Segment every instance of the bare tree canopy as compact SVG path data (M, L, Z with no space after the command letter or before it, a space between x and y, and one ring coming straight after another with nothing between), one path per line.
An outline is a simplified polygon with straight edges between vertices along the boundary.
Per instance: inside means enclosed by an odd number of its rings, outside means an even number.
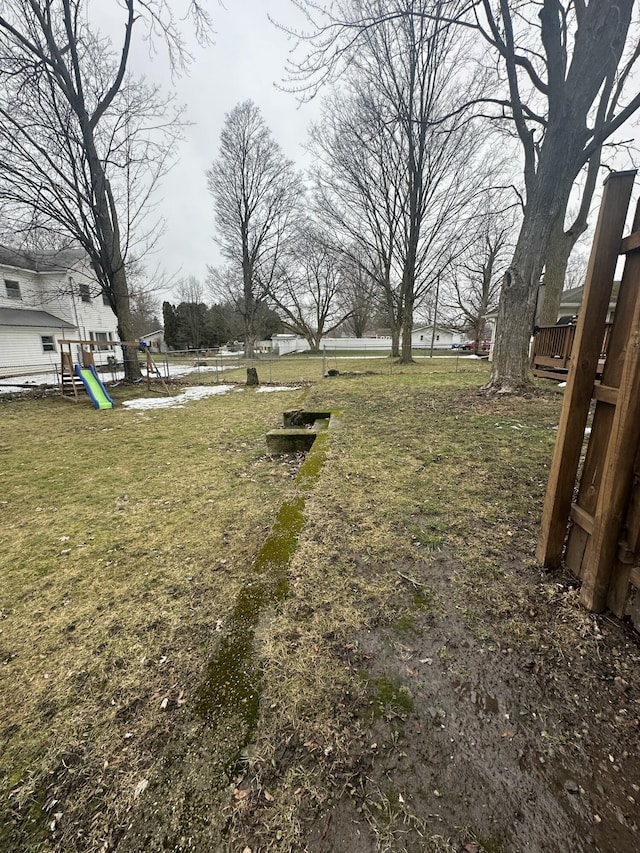
M178 129L178 115L154 88L130 78L127 72L134 31L162 39L174 65L187 59L178 25L179 11L165 0L125 0L120 5L123 16L123 38L117 48L90 27L88 0L9 0L0 5L0 195L19 226L31 224L81 244L89 256L101 286L118 319L118 330L121 340L132 339L133 333L125 264L133 236L148 206L150 191L164 170ZM207 14L199 3L183 4L194 17L197 30L204 35L208 26ZM136 353L125 353L125 372L128 379L139 375Z
M217 231L216 240L230 265L227 271L213 276L227 297L240 279L242 283L240 308L244 315L245 353L250 358L256 341L255 316L270 292L278 274L281 257L294 233L297 212L303 189L302 180L290 161L286 159L263 119L257 106L250 100L237 105L227 116L221 135L219 155L207 173L208 187L214 200Z
M332 245L327 235L316 225L306 221L300 229L283 266L282 272L274 281L270 294L270 301L283 319L285 326L296 334L306 339L312 351L318 351L322 337L331 333L351 316L351 307L346 297L346 281L344 259L341 252Z
M431 3L432 15L423 14L423 5L409 0L377 0L371 4L354 0L339 6L344 18L333 26L340 41L350 29L355 34L351 41L339 46L342 59L351 58L341 86L348 94L335 97L328 110L332 113L321 132L314 132L316 149L321 148L323 168L319 173L324 210L344 225L372 261L370 273L373 278L378 271L387 307L395 352L401 328L402 334L402 361L410 362L413 312L449 262L458 218L477 192L482 179L474 171L474 160L478 147L478 130L472 128L472 118L457 108L475 85L466 71L467 45L450 23L447 12L450 3ZM345 200L330 188L349 185L351 193Z
M500 193L487 193L485 205L463 224L468 238L467 244L452 265L452 269L446 277L441 302L443 311L453 326L470 334L473 338L477 354L482 350L481 343L487 339L487 315L497 309L502 277L513 249L516 219L514 206L510 204L506 192Z

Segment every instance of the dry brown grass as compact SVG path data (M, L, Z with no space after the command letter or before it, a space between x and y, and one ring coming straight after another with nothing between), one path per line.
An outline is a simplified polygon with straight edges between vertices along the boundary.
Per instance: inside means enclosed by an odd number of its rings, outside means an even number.
M239 591L251 580L252 562L282 502L294 493L293 467L265 456L264 433L278 423L283 409L298 406L340 412L342 428L331 434L327 461L305 504L306 524L291 564L289 597L263 615L256 632L263 694L258 725L236 784L251 796L229 794L220 813L211 818L228 849L301 850L307 818L353 788L354 803L379 832L380 849L398 849L407 825L421 831L421 821L380 792L379 805L358 801L356 770L365 772L372 755L370 732L375 689L362 673L360 639L380 626L388 627L401 647L403 631L410 631L414 610L441 606L426 584L411 584L412 566L428 566L446 543L461 563L456 589L471 625L483 631L483 609L468 604L468 591L505 615L506 629L518 635L518 590L501 565L507 541L530 550L559 406L552 391L537 399L491 402L475 394L488 372L482 362L440 359L401 369L350 361L339 367L344 374L295 392L257 395L249 389L164 411L139 413L118 408L107 413L50 399L3 405L2 490L5 539L1 562L0 687L3 748L0 771L4 808L12 823L1 838L7 850L110 850L141 796L140 782L153 777L162 747L188 719L192 700ZM282 382L314 378L292 362Z

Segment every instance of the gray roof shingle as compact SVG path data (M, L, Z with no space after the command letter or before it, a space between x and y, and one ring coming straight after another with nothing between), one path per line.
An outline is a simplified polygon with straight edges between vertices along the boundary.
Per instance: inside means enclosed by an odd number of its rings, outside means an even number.
M39 272L56 271L65 271L87 256L82 248L69 248L57 250L45 250L37 252L30 252L17 249L0 244L0 264L26 270Z
M75 327L70 323L47 312L40 310L17 309L0 307L0 326L41 328L52 329L74 329Z

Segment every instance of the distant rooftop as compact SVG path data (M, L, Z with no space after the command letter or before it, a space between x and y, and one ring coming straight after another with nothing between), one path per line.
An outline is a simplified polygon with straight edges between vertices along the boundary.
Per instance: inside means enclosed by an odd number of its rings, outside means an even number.
M561 295L561 306L580 305L583 297L584 285L563 291ZM614 303L616 302L620 286L620 281L614 281L613 284L610 302Z

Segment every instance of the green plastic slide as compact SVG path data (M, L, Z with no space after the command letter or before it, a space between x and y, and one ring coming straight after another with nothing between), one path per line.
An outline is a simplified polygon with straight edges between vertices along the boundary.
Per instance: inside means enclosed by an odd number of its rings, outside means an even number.
M110 409L114 407L114 402L107 392L103 384L97 375L94 367L82 368L79 364L75 364L75 372L84 384L86 390L94 405L98 409Z

